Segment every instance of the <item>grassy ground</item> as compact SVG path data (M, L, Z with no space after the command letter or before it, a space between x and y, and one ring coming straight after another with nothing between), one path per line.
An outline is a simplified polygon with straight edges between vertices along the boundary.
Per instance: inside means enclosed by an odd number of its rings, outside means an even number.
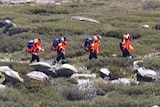
M66 55L68 62L78 67L82 67L86 66L88 70L82 72L94 73L98 73L99 69L103 67L106 67L110 69L112 73L112 78L134 76L131 72L133 67L132 65L133 61L140 59L144 59L144 66L148 67L160 72L159 59L160 57L145 58L144 55L152 53L157 53L160 49L159 45L160 35L159 30L155 30L155 25L159 23L160 19L159 18L160 11L159 4L160 4L158 0L152 1L143 0L143 2L138 0L107 0L105 1L102 0L98 1L84 1L86 2L75 1L70 3L66 3L59 6L51 5L36 5L32 4L22 5L10 5L12 6L1 5L0 19L8 18L17 24L18 28L28 29L28 32L18 33L11 36L1 33L0 38L0 46L1 58L7 57L14 61L22 61L29 62L30 54L26 53L24 49L28 39L36 37L40 37L44 40L42 46L45 50L45 52L39 54L42 61L51 60L56 56L56 52L52 52L50 49L50 44L54 37L60 37L64 35L68 35L68 41ZM68 78L53 78L52 83L45 84L35 81L26 79L24 84L19 83L17 84L7 84L11 87L0 92L0 105L3 107L15 106L13 107L66 107L70 106L87 107L149 107L156 104L160 105L159 101L160 93L159 82L151 83L142 83L138 85L125 86L121 85L108 85L101 83L97 83L98 90L99 95L93 98L83 99L80 92L76 91L76 87L70 83ZM93 60L92 62L86 63L86 60L89 54L83 50L83 42L86 37L91 36L99 33L102 37L100 45L100 53L97 60ZM121 40L121 36L125 33L129 33L133 34L132 46L136 49L131 52L135 59L126 59L121 57L121 52L119 48L119 43ZM25 78L25 74L31 70L27 67L27 63L7 62L0 62L0 65L7 65L21 74ZM71 20L70 16L84 16L98 20L101 24L75 20ZM145 29L140 26L147 24L151 27L149 29ZM112 56L115 53L117 57ZM2 31L1 27L0 31Z

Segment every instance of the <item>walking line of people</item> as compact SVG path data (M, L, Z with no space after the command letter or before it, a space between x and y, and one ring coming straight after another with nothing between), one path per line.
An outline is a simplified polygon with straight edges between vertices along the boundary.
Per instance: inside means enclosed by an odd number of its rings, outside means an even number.
M64 36L60 38L54 38L51 44L51 50L57 52L57 56L54 59L52 63L53 67L54 66L61 60L62 65L63 64L67 63L65 55L67 42L68 38L65 36ZM99 53L99 48L101 37L100 35L95 35L91 38L92 37L87 37L84 42L84 50L90 53L86 61L89 61L93 59L93 58L97 59L99 57L97 56ZM30 63L34 62L35 61L39 62L40 60L39 55L39 51L43 51L42 52L45 50L41 47L42 41L42 39L40 38L36 38L28 40L28 43L26 47L26 51L30 53L31 53L32 57L30 61ZM122 37L122 39L119 46L122 52L122 56L124 57L133 58L133 57L130 53L130 51L134 49L131 45L131 39L133 38L131 34L124 34Z

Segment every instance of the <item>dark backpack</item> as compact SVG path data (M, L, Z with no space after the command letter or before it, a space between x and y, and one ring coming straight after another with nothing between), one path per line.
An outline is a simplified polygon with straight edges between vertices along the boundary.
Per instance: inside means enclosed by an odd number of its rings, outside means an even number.
M52 44L51 48L53 51L57 51L58 47L58 42L59 44L60 40L59 38L54 38L52 42Z
M88 36L85 40L84 45L84 49L85 51L89 51L90 47L91 40L92 42L93 40L93 39L89 37Z
M33 47L34 41L35 40L32 39L28 40L28 43L26 47L26 51L30 53L33 51Z

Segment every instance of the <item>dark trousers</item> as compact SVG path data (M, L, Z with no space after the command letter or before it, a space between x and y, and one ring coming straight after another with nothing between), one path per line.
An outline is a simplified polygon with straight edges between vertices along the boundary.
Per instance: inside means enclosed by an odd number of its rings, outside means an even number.
M127 57L131 56L130 52L128 51L130 50L124 49L123 51L122 49L123 57Z
M38 63L40 60L39 56L32 54L32 57L30 63L31 63L36 60Z
M122 44L121 43L120 41L120 45L119 45L123 55L121 56L126 57L132 56L131 55L130 53L129 50L123 48Z
M55 58L53 63L52 64L54 65L58 62L61 60L63 60L60 62L62 62L62 64L66 63L66 59L64 53L60 51L57 51L57 57Z
M94 58L97 59L97 55L96 52L90 52L89 58L88 59L90 60Z

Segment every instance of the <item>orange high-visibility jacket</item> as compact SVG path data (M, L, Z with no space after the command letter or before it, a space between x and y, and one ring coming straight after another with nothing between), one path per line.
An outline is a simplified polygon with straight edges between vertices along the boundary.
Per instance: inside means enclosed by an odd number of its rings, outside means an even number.
M96 53L97 55L99 52L99 46L100 38L96 37L98 36L93 36L94 42L95 40L94 46L94 50Z
M62 42L62 46L65 50L66 48L67 41L64 41Z
M123 48L127 49L128 50L133 50L135 48L132 47L129 39L123 39L122 44Z
M35 43L39 46L41 46L41 41L37 38L35 38L34 40L34 44Z
M33 44L33 50L32 54L37 55L35 56L39 56L39 52L38 54L39 49L40 51L44 50L39 46L35 44Z
M99 41L95 41L94 46L94 50L98 55L99 51Z
M58 50L62 52L64 55L65 53L65 48L66 44L65 46L61 41L59 44L58 42Z

